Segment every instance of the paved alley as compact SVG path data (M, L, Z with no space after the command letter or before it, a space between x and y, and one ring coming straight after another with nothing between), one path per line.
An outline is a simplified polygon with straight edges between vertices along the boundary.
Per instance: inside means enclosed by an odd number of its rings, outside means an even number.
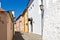
M19 32L15 32L15 35L13 36L13 40L24 40L21 33Z
M36 34L30 33L24 33L16 32L16 33L13 40L41 40L41 36Z

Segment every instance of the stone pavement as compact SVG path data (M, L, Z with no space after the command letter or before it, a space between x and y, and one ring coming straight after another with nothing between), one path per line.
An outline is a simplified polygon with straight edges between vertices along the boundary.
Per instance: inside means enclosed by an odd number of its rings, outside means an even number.
M41 40L41 36L36 34L31 33L27 33L21 32L23 33L16 33L15 36L14 40Z
M41 40L41 36L36 34L30 33L23 33L22 37L26 40Z
M15 32L15 35L14 35L12 40L24 40L24 38L23 38L21 33L19 32Z

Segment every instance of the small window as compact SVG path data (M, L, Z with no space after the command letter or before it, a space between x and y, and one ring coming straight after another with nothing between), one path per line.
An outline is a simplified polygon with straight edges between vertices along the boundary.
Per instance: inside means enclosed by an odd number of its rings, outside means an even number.
M22 22L21 20L20 22Z
M32 6L34 7L34 3Z
M32 10L32 7L31 8Z

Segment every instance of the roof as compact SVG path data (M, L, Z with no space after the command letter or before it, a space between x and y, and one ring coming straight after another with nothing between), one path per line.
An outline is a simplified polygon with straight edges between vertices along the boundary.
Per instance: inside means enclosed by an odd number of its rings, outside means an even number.
M6 11L1 8L0 7L0 12L4 12L8 14L9 14L10 17L13 22L12 12L11 14L9 11Z
M0 10L1 11L6 11L1 8L0 9Z

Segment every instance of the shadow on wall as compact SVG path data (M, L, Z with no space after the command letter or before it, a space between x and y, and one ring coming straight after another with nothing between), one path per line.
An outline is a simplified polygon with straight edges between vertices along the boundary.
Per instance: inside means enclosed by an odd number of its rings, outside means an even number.
M19 32L15 32L15 35L13 36L13 40L24 40L21 33Z

